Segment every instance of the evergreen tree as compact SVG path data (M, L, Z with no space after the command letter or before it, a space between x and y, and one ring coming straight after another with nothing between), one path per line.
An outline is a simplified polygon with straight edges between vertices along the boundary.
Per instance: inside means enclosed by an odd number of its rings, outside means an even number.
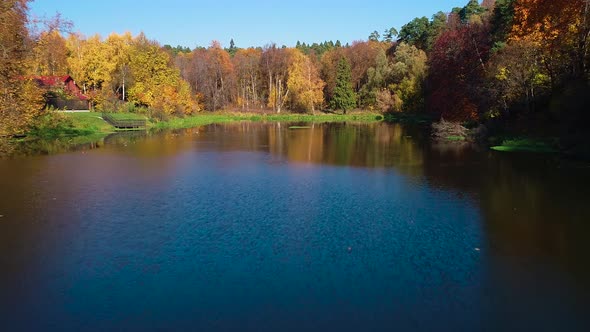
M392 27L384 32L383 41L391 43L398 34L399 34L396 28Z
M398 39L399 42L404 42L408 44L413 45L423 50L427 49L428 38L430 26L430 22L428 18L424 17L416 18L411 21L403 26L399 32Z
M230 54L231 58L232 57L237 53L238 49L238 47L236 47L235 43L233 39L233 37L230 41L230 45L228 49L225 50Z
M380 35L378 31L375 31L370 34L369 39L371 41L375 41L375 42L379 41L380 37Z
M514 17L514 0L498 0L495 5L491 21L492 25L492 37L495 44L494 47L496 49L502 48L505 44L509 33L512 28Z
M470 0L468 4L459 11L459 16L461 20L463 23L467 23L472 16L482 14L486 9L479 4L478 0Z
M333 98L331 101L331 107L335 110L341 109L346 115L346 111L355 107L356 105L356 95L352 86L352 76L350 63L348 62L346 58L342 57L339 62L337 69L336 82Z

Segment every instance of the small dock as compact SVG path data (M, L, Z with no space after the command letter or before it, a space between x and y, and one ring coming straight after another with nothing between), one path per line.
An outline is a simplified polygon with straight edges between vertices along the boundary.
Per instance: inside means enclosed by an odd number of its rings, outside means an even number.
M104 120L119 130L145 130L147 126L147 119L119 119L115 118L112 114L107 113L103 113L102 116L103 120Z

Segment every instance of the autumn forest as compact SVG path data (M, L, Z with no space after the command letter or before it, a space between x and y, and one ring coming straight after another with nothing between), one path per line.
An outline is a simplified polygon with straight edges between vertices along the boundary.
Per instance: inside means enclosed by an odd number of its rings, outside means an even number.
M155 118L190 115L201 111L234 110L258 110L314 113L325 110L367 110L386 113L400 112L426 114L435 118L474 123L485 123L491 128L513 124L518 128L535 126L568 133L568 139L580 131L579 124L587 120L588 63L589 3L584 0L486 0L481 3L471 0L463 7L412 20L399 29L371 33L367 40L344 44L337 40L310 44L298 42L295 48L270 44L259 47L240 48L232 39L226 49L216 40L207 47L194 48L163 46L143 34L133 36L129 33L86 37L74 32L73 24L60 16L40 22L30 22L26 0L2 1L0 17L3 27L0 38L4 50L2 58L0 113L4 134L20 132L42 113L43 99L38 89L26 78L36 76L72 75L96 110L148 111Z
M590 245L590 135L590 0L439 0L342 2L337 0L249 1L0 0L0 331L271 331L590 331Z

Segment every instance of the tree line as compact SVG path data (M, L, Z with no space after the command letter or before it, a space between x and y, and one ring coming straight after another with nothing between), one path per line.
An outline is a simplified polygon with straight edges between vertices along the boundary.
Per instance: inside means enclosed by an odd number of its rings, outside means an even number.
M366 40L344 45L339 41L309 44L298 42L294 48L269 44L262 47L238 48L232 39L228 48L215 41L208 47L194 48L162 46L143 35L113 34L105 38L99 36L85 37L59 28L61 24L52 24L39 34L28 30L27 0L2 1L0 19L4 28L0 34L3 48L1 82L3 92L0 102L2 118L33 117L31 104L39 101L30 82L18 78L30 75L72 75L98 109L111 109L127 104L147 107L165 115L182 115L204 110L236 109L311 112L328 109L339 110L359 109L387 112L422 112L457 121L480 121L511 117L527 117L544 110L556 118L568 118L573 123L585 115L581 110L586 100L589 62L588 41L590 31L589 0L483 0L468 0L466 6L411 20L398 30L391 28L381 33L374 31Z

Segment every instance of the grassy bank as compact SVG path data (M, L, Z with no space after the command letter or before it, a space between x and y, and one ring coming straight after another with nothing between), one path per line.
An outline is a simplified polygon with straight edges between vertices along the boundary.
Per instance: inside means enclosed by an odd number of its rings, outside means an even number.
M86 113L53 113L40 117L34 124L23 140L52 140L69 141L73 144L80 144L97 141L115 131L113 127L102 119L99 113L88 112Z
M102 119L100 112L77 112L75 113L52 113L39 118L23 140L27 141L36 140L56 140L78 144L82 144L97 141L112 133L117 133L117 129ZM179 118L172 118L167 121L158 121L152 120L148 121L148 130L156 130L189 128L218 123L224 123L240 121L273 122L283 121L288 122L341 122L348 121L371 122L384 120L381 115L374 113L353 113L345 115L333 114L319 114L315 115L307 114L254 114L230 112L204 112L196 115ZM131 113L109 113L112 117L118 120L129 120L146 119L143 115Z
M287 122L343 122L348 121L371 122L379 121L383 120L383 116L373 113L354 113L345 115L333 114L319 114L315 115L307 114L271 114L265 115L241 113L207 113L209 112L182 118L174 118L168 121L154 123L150 127L156 129L173 129L188 128L217 123L224 123L238 121L271 122L278 122L282 121Z
M558 152L558 150L556 142L551 142L547 140L543 140L528 138L517 138L513 139L507 139L503 140L501 144L492 146L491 149L496 151L507 152L524 152L547 153L553 153Z

